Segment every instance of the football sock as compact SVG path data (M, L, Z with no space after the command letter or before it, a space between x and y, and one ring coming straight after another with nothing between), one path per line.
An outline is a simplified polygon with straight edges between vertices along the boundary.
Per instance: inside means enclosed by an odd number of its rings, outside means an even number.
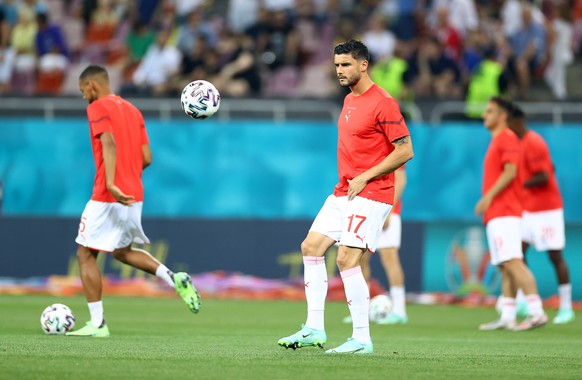
M560 309L563 310L571 310L572 308L572 288L571 284L563 284L558 286L558 291L560 302Z
M91 324L96 327L100 327L103 323L104 319L103 305L102 301L99 301L95 302L89 302L88 305L89 310L91 318Z
M402 317L406 316L405 301L405 288L402 286L394 286L390 288L390 295L392 299L393 305L393 313L397 315Z
M340 272L343 282L347 301L353 323L353 331L352 338L363 344L369 344L371 341L369 326L369 305L370 301L368 285L364 277L360 266Z
M155 275L159 278L165 281L170 287L175 288L175 285L172 277L174 273L170 270L163 264L160 264L156 270L156 271Z
M540 296L537 294L530 294L525 296L528 308L530 315L535 316L539 316L544 314L544 312L542 302Z
M500 297L501 310L501 314L500 319L504 321L516 321L516 314L517 310L516 305L516 298Z
M305 325L308 327L319 330L324 330L324 313L325 303L328 287L327 272L324 257L303 256L304 268L304 281L307 304L307 317Z
M526 299L526 298L521 288L520 287L517 291L516 298L517 299L515 299L517 303L527 302Z

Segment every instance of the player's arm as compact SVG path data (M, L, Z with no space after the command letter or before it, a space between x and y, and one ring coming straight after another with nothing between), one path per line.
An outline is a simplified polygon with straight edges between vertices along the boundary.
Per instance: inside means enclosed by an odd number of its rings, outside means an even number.
M490 189L486 193L478 202L475 208L476 215L482 215L487 209L490 205L493 199L511 183L511 181L515 179L517 175L517 166L515 163L507 162L504 165L504 170Z
M398 201L400 201L402 195L406 186L407 182L407 177L406 172L403 166L399 167L394 173L395 177L394 180L394 205L396 205ZM390 217L393 214L390 212L387 217L383 225L383 229L387 229L389 225Z
M146 144L142 145L142 155L143 169L147 168L147 167L152 163L153 159L151 151L149 144Z
M350 180L348 180L349 185L348 192L348 199L351 200L364 189L368 182L375 178L380 177L393 172L414 157L412 144L410 136L404 136L393 141L394 150L382 161L380 163Z
M116 145L114 137L111 132L104 132L99 135L102 147L104 168L106 180L106 186L108 190L118 202L127 205L134 203L134 197L130 195L125 195L115 184L116 160Z
M540 171L531 176L529 179L524 182L523 186L526 188L530 188L539 186L543 186L547 184L549 179L548 173L545 171Z

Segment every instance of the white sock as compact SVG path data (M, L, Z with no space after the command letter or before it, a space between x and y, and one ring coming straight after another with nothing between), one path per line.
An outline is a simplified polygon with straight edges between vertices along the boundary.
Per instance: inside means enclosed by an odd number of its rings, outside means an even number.
M362 273L360 266L340 272L343 282L347 301L350 312L352 318L353 328L352 338L363 344L369 344L371 341L369 326L369 303L370 301L368 285Z
M528 308L530 315L535 316L540 316L544 313L542 301L539 295L537 294L530 294L525 296Z
M571 284L561 284L563 285L559 285L558 290L560 302L560 310L571 310L572 308L572 288Z
M96 302L89 302L88 305L89 310L91 318L91 324L96 327L100 327L103 324L104 318L103 304L101 300Z
M306 326L317 330L324 330L324 315L325 303L328 287L327 272L324 257L303 256L304 268L304 277L305 291L307 303L307 313Z
M402 286L394 286L390 288L390 295L392 299L393 307L393 313L397 315L402 317L406 317L405 300L405 288Z
M156 271L155 275L159 278L166 282L170 287L175 288L175 285L172 277L173 273L173 272L168 269L164 264L160 264L156 270Z
M526 299L526 298L521 288L520 287L517 291L516 298L516 303L523 303L527 302Z
M517 310L516 305L516 299L508 297L501 296L499 301L501 304L501 314L500 319L504 321L511 321L515 323Z

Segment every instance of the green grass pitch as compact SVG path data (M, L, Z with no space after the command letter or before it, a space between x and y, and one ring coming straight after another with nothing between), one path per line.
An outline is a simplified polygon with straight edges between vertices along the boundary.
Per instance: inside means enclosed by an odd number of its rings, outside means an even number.
M199 314L191 314L179 298L148 298L108 297L104 299L107 320L112 336L104 339L46 336L38 323L43 308L55 302L65 303L75 311L78 328L88 320L88 311L83 297L17 296L0 296L0 379L233 379L516 379L582 379L582 315L571 324L561 326L551 325L529 332L494 331L480 332L477 324L497 318L494 309L409 305L409 324L404 326L371 326L375 352L371 356L343 355L325 355L322 349L309 347L294 351L278 347L277 340L298 330L306 315L305 302L274 301L205 300ZM342 344L351 334L351 325L342 324L341 320L348 312L345 303L332 302L327 304L326 313L327 348ZM556 311L549 310L550 318Z

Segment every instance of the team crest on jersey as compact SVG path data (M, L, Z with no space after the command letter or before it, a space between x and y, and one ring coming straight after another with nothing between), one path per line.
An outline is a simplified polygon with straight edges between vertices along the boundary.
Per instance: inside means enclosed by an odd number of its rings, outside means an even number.
M499 272L496 267L490 264L490 258L485 231L480 227L473 226L462 230L455 235L451 241L450 244L445 266L445 274L449 289L458 295L462 295L477 294L482 295L493 294L499 287L501 280Z

